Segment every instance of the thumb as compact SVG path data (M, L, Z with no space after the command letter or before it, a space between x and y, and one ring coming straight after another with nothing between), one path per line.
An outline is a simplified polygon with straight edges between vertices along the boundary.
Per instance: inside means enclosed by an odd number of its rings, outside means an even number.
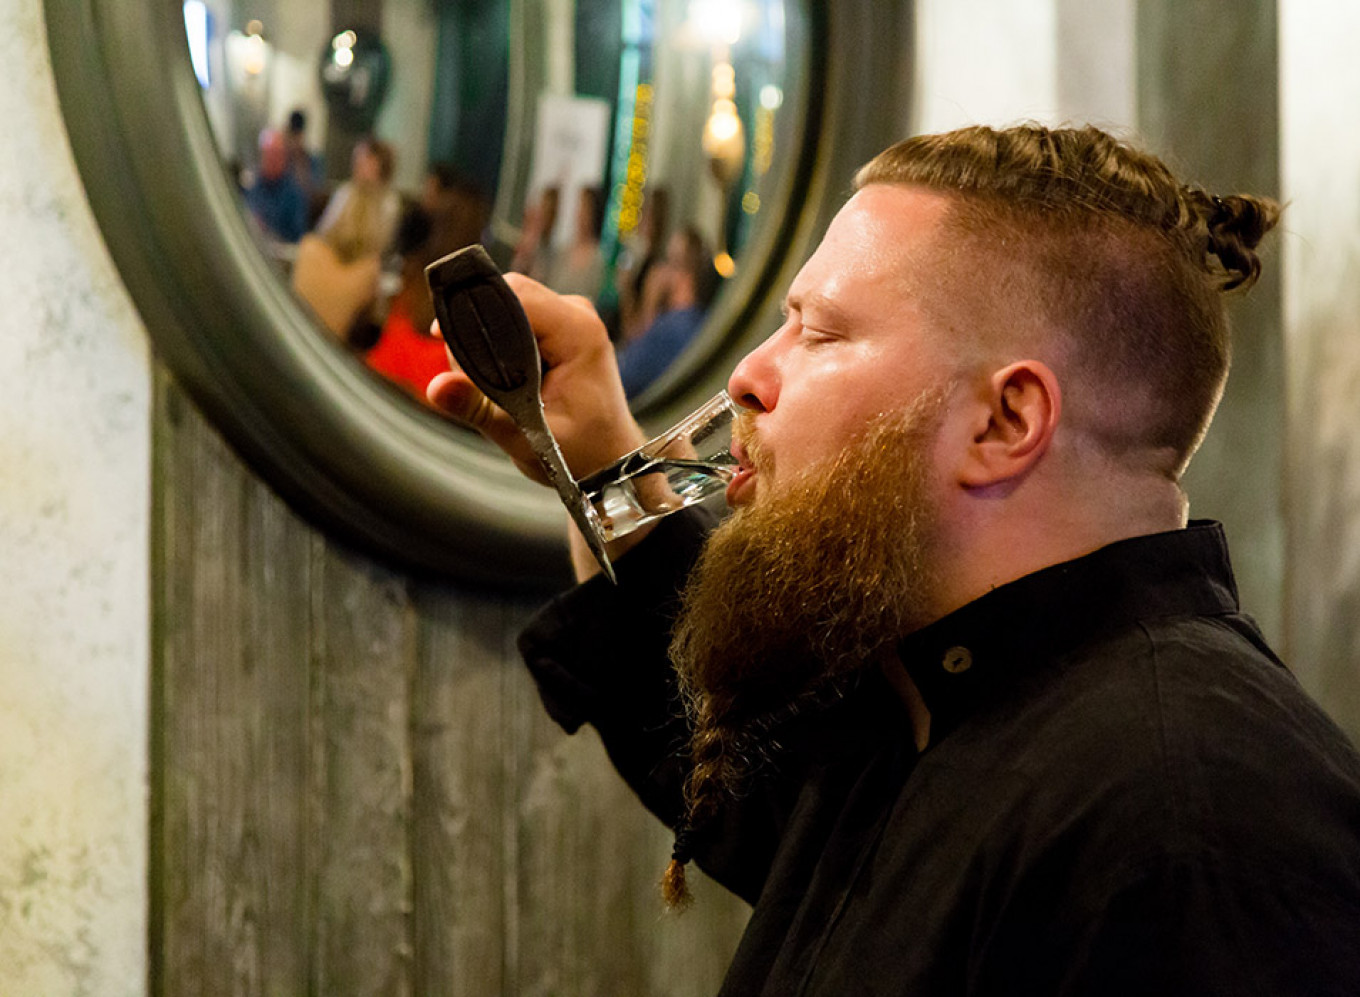
M446 371L438 374L427 384L426 397L434 407L455 419L477 429L482 429L490 413L491 401L460 371Z
M544 471L528 442L508 414L495 404L460 371L450 371L437 374L427 386L427 398L435 408L476 431L503 450L528 478L544 484L549 483Z

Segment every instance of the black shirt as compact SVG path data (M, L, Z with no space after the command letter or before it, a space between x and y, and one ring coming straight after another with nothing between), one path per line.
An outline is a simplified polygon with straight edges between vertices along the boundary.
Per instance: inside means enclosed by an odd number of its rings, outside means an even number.
M898 652L931 711L931 744L918 754L905 709L881 675L870 669L829 702L791 714L764 732L765 758L742 795L699 840L699 865L755 906L722 994L1092 994L1360 995L1360 757L1269 650L1253 622L1240 612L1221 528L1202 522L1184 530L1128 540L1001 587L902 641ZM586 721L597 727L616 766L654 813L675 824L686 730L675 703L665 651L675 592L703 536L694 521L674 516L619 564L620 586L589 582L548 605L520 640L549 712L569 731Z

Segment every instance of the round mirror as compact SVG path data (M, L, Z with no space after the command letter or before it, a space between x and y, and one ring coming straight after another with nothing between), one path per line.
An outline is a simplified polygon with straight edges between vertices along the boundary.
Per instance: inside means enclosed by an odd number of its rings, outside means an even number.
M426 264L471 243L482 243L501 267L528 274L557 290L591 298L611 331L628 396L642 401L696 340L725 284L745 265L746 248L775 214L767 208L797 157L774 155L789 148L796 108L784 95L807 72L785 0L538 3L431 4L428 0L382 0L340 19L330 0L183 0L186 41L217 149L263 251L327 334L419 402L431 377L446 367L442 346L428 332L433 316L422 276Z
M846 192L854 167L895 136L891 109L905 31L865 1L827 5L781 0L373 0L48 0L49 35L63 108L92 205L162 359L234 446L295 508L343 538L409 568L537 587L565 578L564 515L551 492L528 485L491 447L421 404L421 384L443 364L441 346L427 337L429 304L420 275L425 262L470 242L482 242L503 267L526 270L558 289L590 295L609 324L636 410L649 429L665 424L722 384L735 356L775 328L782 291ZM659 325L670 326L665 347L644 348Z

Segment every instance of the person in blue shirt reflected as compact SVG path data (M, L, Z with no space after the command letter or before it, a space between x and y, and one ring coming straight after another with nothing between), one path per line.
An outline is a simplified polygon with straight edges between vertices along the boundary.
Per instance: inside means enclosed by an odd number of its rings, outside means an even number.
M690 224L671 235L663 260L649 273L644 295L654 309L654 318L636 338L621 345L618 351L618 363L626 395L630 400L640 394L659 377L693 340L703 324L706 313L719 288L722 279L714 267L712 253L702 235Z
M256 179L247 192L246 201L252 214L267 235L284 243L297 243L307 230L307 199L293 172L286 137L280 130L271 128L262 132L259 141L259 165Z

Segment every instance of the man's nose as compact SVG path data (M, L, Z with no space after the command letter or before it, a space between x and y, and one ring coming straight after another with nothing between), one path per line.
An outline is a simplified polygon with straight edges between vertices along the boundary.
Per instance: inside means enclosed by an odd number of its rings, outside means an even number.
M737 365L729 379L728 394L740 406L758 412L769 411L774 405L777 398L778 386L777 374L770 355L773 336L743 358Z

